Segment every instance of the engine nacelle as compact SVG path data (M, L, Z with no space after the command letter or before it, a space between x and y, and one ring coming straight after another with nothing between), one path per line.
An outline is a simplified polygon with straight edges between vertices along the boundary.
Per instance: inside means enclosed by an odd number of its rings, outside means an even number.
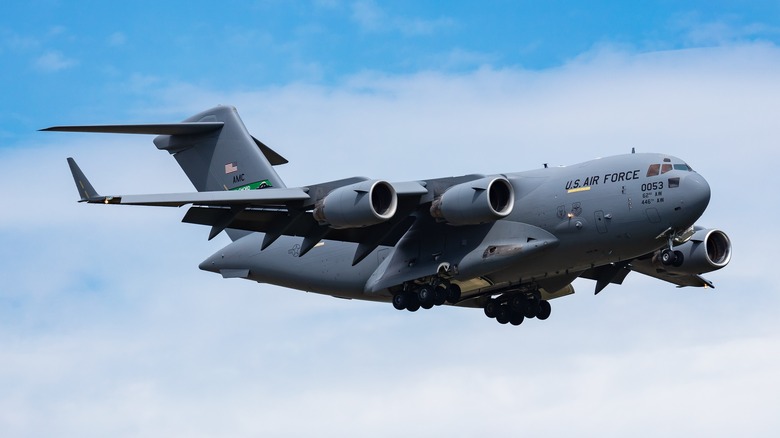
M328 225L333 228L355 228L371 226L389 220L395 214L397 207L397 195L392 185L384 181L376 180L369 180L334 189L314 205L313 217L322 225Z
M438 220L446 222L452 225L471 225L495 221L507 216L512 212L515 200L513 186L505 177L487 177L481 179L464 183L451 187L433 201L430 211L432 216Z
M678 266L663 266L663 269L673 273L686 274L699 274L709 272L723 268L729 263L731 256L731 242L727 235L722 231L715 229L698 229L688 241L683 244L673 248L675 252L679 251L683 257L682 263ZM662 265L659 252L654 259L658 265Z

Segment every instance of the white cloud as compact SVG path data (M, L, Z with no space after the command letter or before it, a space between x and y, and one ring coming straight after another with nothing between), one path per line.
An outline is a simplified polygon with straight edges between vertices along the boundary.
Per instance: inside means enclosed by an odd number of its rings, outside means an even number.
M58 51L47 51L36 59L33 65L39 70L47 72L54 72L66 69L75 66L78 62L74 59L66 57L65 55Z
M575 162L630 150L670 152L685 159L711 182L714 197L702 223L723 228L735 241L732 265L711 275L716 291L680 289L636 274L594 297L592 281L576 282L577 294L555 301L550 321L528 321L518 328L500 326L474 309L439 308L414 314L394 311L389 305L342 300L236 280L198 271L197 264L227 242L223 237L206 242L207 228L178 223L185 210L79 205L64 158L73 155L101 193L188 191L188 182L168 154L155 150L150 137L38 133L30 143L0 150L0 183L6 208L0 210L0 341L0 429L10 435L98 436L134 435L409 436L498 434L644 436L696 434L770 436L778 429L780 334L778 289L771 278L775 262L766 252L780 244L768 221L778 213L771 190L777 151L780 48L758 44L638 55L604 48L559 68L538 72L484 68L464 75L429 72L400 76L366 72L333 87L300 84L238 92L152 82L145 86L162 94L154 106L137 110L140 121L173 121L219 103L236 105L251 132L292 161L278 170L289 184L306 184L358 174L400 180L478 172L502 172Z

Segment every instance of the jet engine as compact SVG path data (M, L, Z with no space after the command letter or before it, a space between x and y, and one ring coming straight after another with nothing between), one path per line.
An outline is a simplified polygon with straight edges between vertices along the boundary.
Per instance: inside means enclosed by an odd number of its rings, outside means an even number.
M397 195L392 185L387 182L379 180L369 180L334 189L314 205L313 217L322 225L327 225L336 229L365 227L381 223L393 217L397 208Z
M434 218L452 225L471 225L495 221L507 216L512 212L514 204L514 189L510 182L504 177L487 177L480 179L460 184L451 187L433 201L430 212Z
M716 229L698 229L688 241L674 248L674 252L677 257L683 257L671 266L662 265L662 251L657 252L654 258L656 264L673 273L686 274L699 274L709 272L723 268L729 263L731 256L731 241L725 233Z

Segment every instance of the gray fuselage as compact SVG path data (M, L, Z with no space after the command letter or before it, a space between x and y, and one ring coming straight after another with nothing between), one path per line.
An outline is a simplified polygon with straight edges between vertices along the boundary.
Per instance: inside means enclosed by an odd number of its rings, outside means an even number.
M381 246L354 267L352 263L357 243L324 240L304 256L299 257L301 238L283 236L261 252L263 233L251 233L226 246L201 264L201 269L222 273L225 277L238 277L291 288L348 298L387 301L392 297L391 289L404 281L432 273L443 263L456 267L452 280L462 284L464 296L492 288L534 283L551 291L563 287L587 269L634 258L668 245L664 233L670 230L680 231L691 227L704 211L710 199L710 190L706 181L681 160L668 155L647 153L613 156L564 167L546 168L502 175L511 182L515 196L513 212L504 219L477 225L455 226L436 222L423 207L417 213L417 223L395 247ZM507 247L519 254L493 263L489 251L501 251ZM380 271L384 278L399 278L398 283L372 282ZM397 247L404 247L403 255L398 255ZM392 260L395 255L405 260Z

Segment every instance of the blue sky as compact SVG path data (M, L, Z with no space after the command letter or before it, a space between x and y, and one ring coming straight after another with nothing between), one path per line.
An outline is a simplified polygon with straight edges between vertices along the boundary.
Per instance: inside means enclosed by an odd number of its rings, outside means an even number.
M405 436L510 434L602 436L774 436L780 425L775 409L780 403L780 290L772 277L780 239L771 222L779 212L773 187L780 134L780 6L775 2L509 2L405 2L338 1L268 2L14 2L0 8L0 182L4 204L0 213L0 428L5 436ZM551 319L514 328L497 325L473 309L441 308L427 312L397 312L389 305L343 300L221 277L197 270L198 263L228 243L224 235L208 242L206 228L180 223L184 210L81 205L64 158L73 155L101 193L190 192L191 184L168 155L153 148L150 137L36 132L49 125L178 121L217 104L235 104L250 131L291 161L276 170L290 187L357 175L400 181L472 173L497 173L573 163L631 150L667 152L682 158L709 180L714 196L699 224L723 229L734 241L734 257L729 267L706 276L717 285L714 291L680 289L637 274L593 297L593 281L575 281L576 295L554 301Z
M248 90L300 82L333 85L358 72L375 71L387 74L406 74L423 71L469 72L481 66L538 70L559 66L600 46L614 46L637 52L715 46L729 41L778 41L778 31L773 22L780 12L777 2L685 2L663 1L635 3L615 1L579 2L491 2L485 5L472 2L419 2L325 1L303 2L227 2L217 7L213 2L72 2L50 1L16 2L5 6L0 23L0 53L3 65L0 82L13 85L4 88L5 102L16 102L3 110L3 135L13 137L37 127L35 120L60 120L68 114L89 116L94 119L125 107L125 118L133 107L156 104L155 95L160 88L183 82L220 90Z

